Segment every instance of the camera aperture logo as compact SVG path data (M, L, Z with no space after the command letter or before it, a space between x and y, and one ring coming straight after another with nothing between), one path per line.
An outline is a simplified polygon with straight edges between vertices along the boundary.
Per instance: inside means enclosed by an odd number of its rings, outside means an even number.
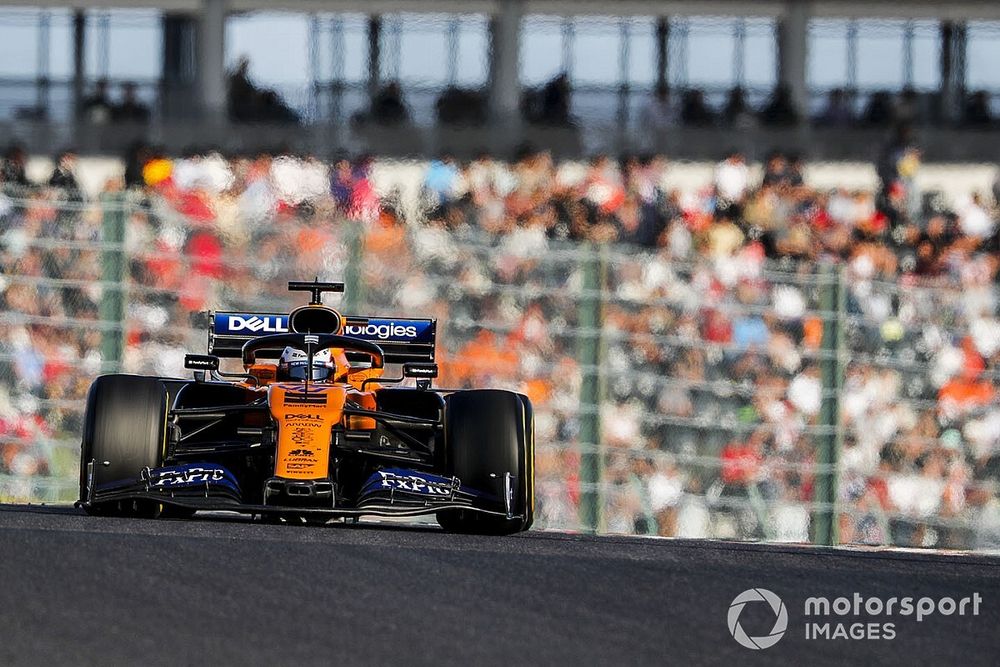
M753 588L740 593L732 602L729 609L727 619L730 633L739 644L747 648L756 650L769 648L777 643L784 635L788 625L788 615L786 607L781 598L771 591L763 588ZM752 602L762 602L768 604L775 615L775 622L769 634L762 636L752 637L747 634L740 623L739 618L745 606Z

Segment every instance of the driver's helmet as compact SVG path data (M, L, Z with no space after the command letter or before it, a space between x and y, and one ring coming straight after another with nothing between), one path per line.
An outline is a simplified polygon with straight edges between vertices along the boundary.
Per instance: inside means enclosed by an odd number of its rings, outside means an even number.
M332 377L335 371L335 365L332 361L330 349L322 350L314 354L311 372L309 374L307 354L303 351L292 347L286 347L281 354L277 368L276 379L280 381L305 381L307 377L311 381L324 381Z

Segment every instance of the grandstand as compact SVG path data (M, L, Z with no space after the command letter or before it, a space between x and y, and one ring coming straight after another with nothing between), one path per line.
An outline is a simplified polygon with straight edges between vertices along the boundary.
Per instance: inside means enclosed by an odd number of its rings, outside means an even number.
M205 309L278 308L288 304L284 281L306 275L349 280L346 309L438 317L441 324L443 382L450 386L501 386L526 392L536 405L538 524L543 528L654 535L987 549L1000 546L1000 233L996 166L997 131L988 123L972 127L963 121L973 54L1000 17L991 3L650 3L639 0L616 5L614 56L625 50L624 74L642 42L654 57L645 89L622 79L587 85L584 71L567 67L570 126L547 122L522 108L527 54L540 26L556 26L563 66L572 63L600 8L595 2L464 2L459 22L454 2L266 2L266 8L300 13L315 37L365 46L357 80L313 79L307 103L280 96L299 119L247 119L227 98L225 26L265 7L243 1L157 4L163 68L155 86L139 87L149 118L108 107L111 120L76 114L101 71L82 62L105 5L60 13L75 37L73 92L60 112L10 119L2 130L16 141L0 167L0 500L73 500L83 397L94 374L111 371L176 374L184 352L203 349ZM788 85L797 122L769 126L755 111L750 125L671 123L651 132L653 117L639 112L661 82L678 92L699 88L714 107L710 87L680 79L674 55L701 15L724 15L725 41L750 54L754 29L767 31L778 53L760 105L775 86ZM460 45L467 15L477 17L490 45L483 126L468 118L456 126L414 111L406 124L357 122L348 100L377 100L410 24L398 19L431 12L438 33ZM846 123L809 123L811 105L827 91L809 79L809 53L818 29L840 19L857 46L871 17L899 19L899 44L911 53L885 123L863 126L859 116L873 96L859 85L861 49L855 48L844 89L859 97ZM927 117L900 116L906 86L919 86ZM937 74L917 81L921 47L938 48ZM186 99L172 96L183 61L197 70ZM404 99L417 100L417 87L400 76ZM294 151L261 150L266 145L287 138ZM749 84L749 62L727 86ZM54 144L78 148L46 157ZM144 138L126 153L121 143ZM22 15L42 20L48 9Z
M817 159L869 159L891 123L903 119L918 129L924 154L936 161L992 161L997 143L1000 81L996 73L1000 10L989 2L856 3L837 0L749 3L732 0L616 3L613 17L602 3L516 0L410 2L334 0L259 2L247 0L175 0L116 8L114 1L85 1L0 10L0 28L10 64L0 71L0 138L13 137L46 154L70 142L89 152L119 154L134 138L148 138L177 152L193 144L245 150L280 145L329 156L342 149L386 155L432 155L446 150L465 157L483 148L507 153L526 138L562 157L652 149L675 157L709 159L735 146L758 160L775 145ZM125 110L112 119L111 110L128 95Z

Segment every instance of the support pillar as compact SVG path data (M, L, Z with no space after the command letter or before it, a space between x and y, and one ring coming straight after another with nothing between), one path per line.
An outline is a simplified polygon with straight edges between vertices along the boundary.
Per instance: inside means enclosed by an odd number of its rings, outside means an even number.
M198 76L196 60L197 22L193 15L169 13L162 17L163 47L160 100L160 112L164 120L171 120L189 115L191 111L190 101L194 94L193 90Z
M822 343L823 356L820 361L820 368L823 393L819 417L819 425L822 431L818 437L816 453L817 472L814 487L814 508L811 527L813 544L831 546L839 542L837 505L838 495L837 469L842 440L840 413L840 399L844 372L840 362L844 355L842 342L846 306L842 270L826 267L820 275L820 307L824 313Z
M198 35L198 83L201 113L206 121L216 124L223 124L227 116L227 80L225 68L225 46L226 0L202 0L202 9Z
M965 24L960 22L946 21L941 24L940 100L942 120L953 124L960 120L966 92L966 47L967 37Z
M600 409L602 402L602 360L603 293L606 288L607 259L605 251L587 243L579 268L582 276L584 295L577 302L578 325L582 330L577 340L577 360L582 371L582 380L580 390L579 444L580 448L580 499L579 514L581 530L593 534L602 529L603 492L603 461L604 451Z
M521 42L521 19L524 11L522 0L510 0L499 5L498 12L492 19L490 25L490 58L489 113L493 125L498 131L497 135L501 149L512 148L519 139L521 126L520 106L521 90L519 75L519 65Z
M785 12L778 25L778 49L779 83L789 89L792 102L803 120L807 115L809 106L809 96L806 73L807 69L809 8L805 2L790 1L786 6Z
M380 16L376 15L372 15L369 19L368 24L368 81L369 97L373 99L379 89L380 84L382 21Z
M81 118L83 111L83 102L86 94L85 85L86 78L85 59L85 12L81 9L76 9L73 14L73 69L72 90L74 114L76 118Z
M668 49L670 28L669 17L660 17L657 19L656 32L656 63L657 67L656 80L656 85L657 89L662 89L668 87L669 75L669 62Z

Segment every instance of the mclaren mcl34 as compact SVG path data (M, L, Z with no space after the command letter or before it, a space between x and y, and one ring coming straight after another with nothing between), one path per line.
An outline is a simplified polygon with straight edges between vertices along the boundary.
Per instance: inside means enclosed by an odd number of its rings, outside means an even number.
M321 303L324 292L343 292L343 283L289 282L289 290L311 292L310 303L287 314L209 312L208 354L187 354L184 364L192 379L115 374L98 377L89 390L81 452L79 505L93 515L188 517L201 510L230 510L272 520L324 523L331 518L355 519L364 515L406 517L431 514L446 531L505 535L527 530L533 522L533 409L526 395L495 389L448 390L434 387L436 322L430 319L344 316ZM223 373L221 359L240 359L242 371L236 365Z

